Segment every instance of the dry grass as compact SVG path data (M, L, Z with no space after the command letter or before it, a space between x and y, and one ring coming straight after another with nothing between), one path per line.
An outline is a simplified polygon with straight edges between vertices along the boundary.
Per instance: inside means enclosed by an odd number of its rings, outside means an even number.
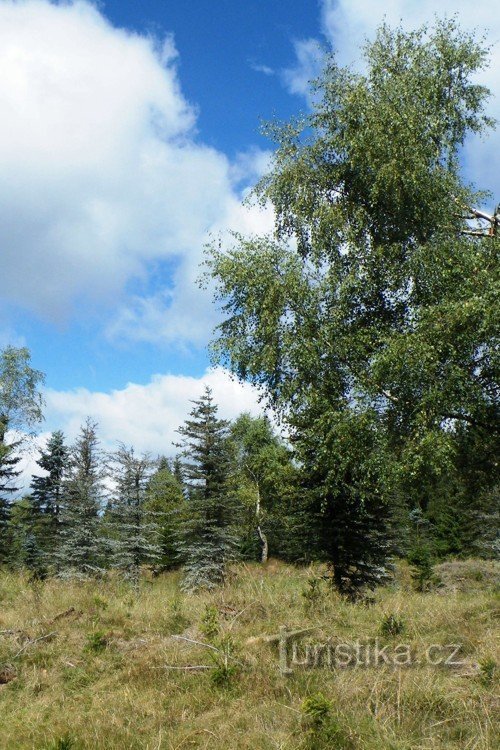
M0 573L0 669L6 669L6 684L0 684L0 748L7 750L38 749L183 750L190 748L268 749L331 748L362 750L494 750L498 745L494 719L498 704L495 697L498 623L491 577L474 575L475 589L418 594L411 591L404 567L393 585L377 591L372 606L343 602L322 583L311 600L301 594L311 589L307 580L318 575L319 568L296 569L273 561L265 568L255 565L239 565L227 586L216 594L181 595L176 573L143 582L140 596L118 580L82 583L49 581L34 588L24 577ZM408 644L420 655L431 644L463 643L463 665L453 669L422 664L404 668L385 667L297 669L288 678L279 673L276 646L264 639L285 624L291 628L317 627L312 640L355 641ZM320 692L332 703L332 720L338 729L334 741L307 727L302 710L303 700ZM237 671L226 676L218 653L212 661L210 649L171 637L177 633L193 640L207 641L207 622L215 620L220 630L214 641L231 642L229 664ZM382 624L392 614L403 631L393 636ZM203 671L169 669L165 666L210 665Z

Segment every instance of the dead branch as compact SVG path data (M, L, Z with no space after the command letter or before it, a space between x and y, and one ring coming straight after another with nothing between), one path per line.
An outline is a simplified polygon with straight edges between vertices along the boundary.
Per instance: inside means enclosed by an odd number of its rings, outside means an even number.
M249 645L261 642L262 643L279 643L282 638L282 634L275 634L277 635L260 636L254 637L247 639L246 644ZM302 629L288 631L287 630L285 634L287 639L296 637L301 636L314 631L318 629L317 627L311 627Z
M51 619L46 622L51 624L69 616L73 614L78 617L84 613L81 611L77 611L74 606L70 608L61 612L57 614Z
M229 629L231 630L237 619L252 606L256 603L256 599L249 604L241 610L234 616L229 625Z
M202 646L217 652L220 652L220 650L210 644L209 644L192 639L179 635L172 635L171 637L174 639L178 640L182 640L193 644Z
M56 631L49 633L34 639L27 641L21 649L17 652L13 658L17 658L28 648L43 640L48 640L58 635Z
M175 639L183 640L196 645L202 646L216 652L221 655L226 659L230 659L240 666L245 667L245 665L234 657L222 650L212 645L182 636L178 635L172 635L171 637Z
M461 234L469 236L492 237L496 237L500 226L500 204L496 207L493 215L488 214L478 209L462 204L456 198L455 201L462 211L467 213L467 217L460 217L466 220L478 220L479 222L484 221L490 225L489 228L469 229L462 229Z
M380 389L382 394L391 401L395 403L399 403L400 399L398 397L394 396L388 391L382 388L383 389Z

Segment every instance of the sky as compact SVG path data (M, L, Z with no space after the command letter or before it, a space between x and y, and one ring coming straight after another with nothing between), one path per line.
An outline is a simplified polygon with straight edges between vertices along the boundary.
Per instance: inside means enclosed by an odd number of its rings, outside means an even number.
M358 67L361 46L383 19L410 28L433 20L437 4L428 0L246 0L147 0L140 3L129 0L51 2L47 0L0 0L0 347L27 345L35 367L46 373L44 438L53 429L62 428L71 440L88 414L99 422L105 445L120 440L151 452L171 454L175 431L208 382L225 417L231 418L244 410L258 413L257 395L250 386L232 382L227 372L210 364L206 348L218 319L209 290L201 291L197 284L205 243L234 229L249 234L271 230L272 212L242 205L243 198L268 165L272 146L260 133L261 122L276 118L284 120L308 108L308 82L318 73L322 50L333 48L342 63ZM456 14L464 28L480 30L492 45L490 69L482 79L495 93L489 112L500 119L500 31L488 0L441 0L438 13ZM463 153L467 177L500 196L500 137L497 132L487 140L473 140Z

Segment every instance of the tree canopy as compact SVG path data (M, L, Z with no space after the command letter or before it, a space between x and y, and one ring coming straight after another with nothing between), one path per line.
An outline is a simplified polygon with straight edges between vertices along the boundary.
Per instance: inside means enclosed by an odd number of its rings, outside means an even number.
M17 348L9 346L0 352L0 422L11 429L18 428L31 428L42 420L43 399L39 389L44 381L44 374L31 367L31 355L27 348Z

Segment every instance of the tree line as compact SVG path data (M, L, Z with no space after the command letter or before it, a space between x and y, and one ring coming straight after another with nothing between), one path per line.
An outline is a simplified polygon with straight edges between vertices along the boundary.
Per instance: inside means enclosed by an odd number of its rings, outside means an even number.
M447 493L428 510L395 501L392 507L382 506L379 519L369 509L361 520L347 504L343 516L331 519L315 510L317 490L315 477L297 459L293 447L277 435L268 417L254 417L244 413L231 422L220 418L209 387L195 403L188 419L179 428L178 454L173 458L137 454L133 447L119 445L114 452L105 452L100 445L97 424L88 417L72 446L67 444L62 431L54 431L36 460L42 472L32 477L30 489L21 499L8 500L16 491L21 441L6 439L7 409L3 409L0 460L0 561L5 567L27 569L32 577L88 578L116 570L137 588L142 570L149 569L155 574L182 567L185 589L209 588L223 584L229 564L237 559L266 562L269 555L300 565L317 560L331 564L332 581L342 593L354 597L390 575L390 564L396 554L407 556L422 573L431 560L451 554L494 554L486 543L484 521L477 510L461 514L461 529L449 525L449 497ZM9 348L1 352L2 373L16 361L17 384L29 402L38 403L37 377L30 379L29 351ZM390 533L381 523L390 516ZM324 543L330 534L337 542ZM378 556L372 552L378 543Z

